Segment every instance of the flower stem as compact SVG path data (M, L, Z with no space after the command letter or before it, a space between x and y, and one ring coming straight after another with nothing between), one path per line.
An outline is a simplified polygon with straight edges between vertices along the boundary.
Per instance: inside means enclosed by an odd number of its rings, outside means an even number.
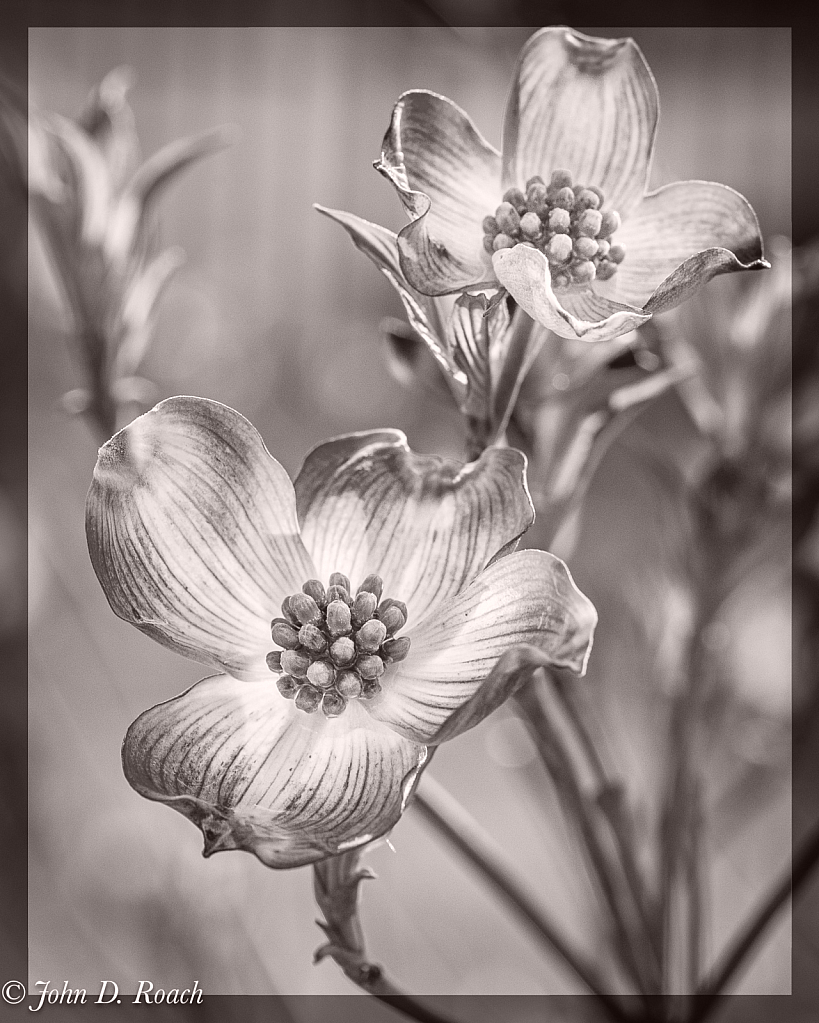
M819 822L817 822L793 858L792 866L784 874L728 947L718 963L697 991L695 1004L688 1023L700 1023L710 1015L718 998L732 982L736 974L773 918L789 897L795 899L798 893L808 880L819 862Z
M608 984L597 973L596 969L534 902L523 886L512 874L505 860L504 854L480 826L449 793L433 780L429 774L424 774L412 802L430 824L473 865L514 911L534 929L540 939L552 952L556 952L590 991L603 1003L611 1019L621 1023L628 1023L630 1017L615 998L607 993Z
M595 797L584 790L578 774L584 769L594 777L596 773L596 754L591 765L579 763L578 759L590 737L578 740L578 735L563 735L575 732L573 711L565 715L568 701L564 699L560 684L545 671L549 697L557 696L560 703L552 698L548 711L541 701L544 690L530 683L515 694L514 700L521 709L522 719L531 733L544 767L552 781L566 817L576 823L593 872L608 906L610 916L617 933L617 948L624 968L637 989L644 998L659 989L659 963L654 956L649 931L643 924L641 897L637 895L636 864L630 882L618 854L623 849L609 815L602 809L600 794L615 795L615 790L609 785ZM609 830L615 831L613 838L608 834Z
M314 864L314 891L317 902L325 918L325 922L318 922L329 941L315 952L315 963L329 956L337 963L348 978L362 990L420 1023L451 1023L447 1019L430 1010L415 998L404 993L386 976L382 967L369 961L366 952L364 934L358 910L360 898L359 886L363 879L375 877L370 870L358 868L363 848L358 848Z

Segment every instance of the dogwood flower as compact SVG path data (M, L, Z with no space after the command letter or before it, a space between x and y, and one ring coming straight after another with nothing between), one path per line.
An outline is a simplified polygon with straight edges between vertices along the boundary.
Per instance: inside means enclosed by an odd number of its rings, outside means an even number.
M539 665L558 665L583 673L597 615L560 560L543 551L513 549L534 518L521 452L492 447L470 465L411 452L402 433L391 430L348 435L320 445L309 454L293 485L249 422L231 408L202 398L178 397L165 400L101 447L87 504L87 536L92 563L113 611L154 639L221 672L140 716L129 729L123 748L124 774L138 793L174 807L202 828L206 855L222 849L249 850L270 867L287 867L313 862L383 835L397 822L432 747L480 722Z
M530 37L520 54L504 121L502 154L483 138L467 114L449 99L423 89L406 92L397 101L376 167L395 187L411 221L397 236L402 273L413 289L432 296L504 286L529 315L558 334L592 341L618 336L646 321L653 314L676 305L716 274L766 267L756 215L746 199L728 186L702 181L677 182L646 194L659 110L656 82L634 40L589 37L566 27L549 27Z

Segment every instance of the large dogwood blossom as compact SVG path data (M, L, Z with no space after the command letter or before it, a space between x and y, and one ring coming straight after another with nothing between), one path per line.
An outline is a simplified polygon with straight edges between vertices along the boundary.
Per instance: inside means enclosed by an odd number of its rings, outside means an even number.
M397 234L402 274L414 289L430 296L505 287L529 315L558 334L590 341L614 337L644 323L651 315L676 305L717 273L766 267L757 219L747 200L728 186L704 181L675 182L646 195L659 110L657 88L645 59L633 40L589 37L565 27L549 27L530 37L520 55L505 116L502 153L488 143L462 109L445 97L423 90L406 91L396 103L376 167L395 187L412 221Z
M544 551L513 549L533 518L522 453L509 448L490 448L471 464L411 453L401 432L391 430L347 435L322 444L309 454L293 485L249 421L230 408L204 398L178 397L165 400L101 447L87 504L87 534L92 563L114 612L152 638L221 672L140 716L128 731L122 751L126 778L139 793L180 810L203 830L206 854L222 849L248 849L272 867L310 863L385 834L398 819L432 747L478 723L539 665L550 664L584 672L596 619L594 608L575 586L564 563Z

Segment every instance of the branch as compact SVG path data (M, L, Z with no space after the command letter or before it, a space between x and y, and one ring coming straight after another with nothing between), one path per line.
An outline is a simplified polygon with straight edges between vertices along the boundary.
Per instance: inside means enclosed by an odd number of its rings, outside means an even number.
M779 881L746 923L725 952L718 963L697 991L695 1006L688 1023L699 1023L711 1013L718 998L733 981L736 973L746 960L767 926L789 897L794 898L809 879L819 860L819 823L817 823L794 857L792 866Z
M450 1023L447 1019L431 1011L414 998L402 992L385 974L381 966L370 962L366 955L363 931L358 913L360 881L376 877L368 868L358 869L362 849L356 849L314 864L314 891L317 902L325 918L325 922L317 921L329 940L314 953L315 964L328 957L333 958L348 978L365 992L375 997L420 1023Z
M456 800L427 774L423 775L411 805L417 808L428 822L471 863L508 904L536 933L539 938L552 952L556 952L588 989L603 1003L611 1019L620 1023L629 1023L630 1017L615 998L607 993L608 984L597 973L596 969L534 902L530 895L511 873L503 852Z

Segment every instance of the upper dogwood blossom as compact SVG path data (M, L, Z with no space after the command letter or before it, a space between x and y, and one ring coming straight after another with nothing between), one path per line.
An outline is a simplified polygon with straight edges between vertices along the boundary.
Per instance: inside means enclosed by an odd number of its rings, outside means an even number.
M747 201L730 187L703 181L678 182L646 194L659 110L656 82L634 40L589 37L564 27L545 28L530 38L520 54L504 122L502 154L483 138L466 113L445 97L421 89L404 93L396 104L376 167L395 187L412 221L397 235L401 269L411 287L429 296L504 286L528 314L560 335L594 341L627 332L658 312L676 305L717 273L766 267L756 216Z
M511 551L534 518L521 452L491 447L470 465L412 453L397 430L354 434L323 443L308 456L293 486L250 423L235 411L213 401L181 396L163 401L101 447L87 506L87 537L93 565L114 612L159 642L223 672L141 715L129 730L122 749L125 774L137 792L175 807L201 827L207 853L235 847L253 852L270 867L306 864L380 836L394 825L429 754L429 748L473 726L502 702L537 665L548 664L584 671L597 615L560 560L540 550Z

